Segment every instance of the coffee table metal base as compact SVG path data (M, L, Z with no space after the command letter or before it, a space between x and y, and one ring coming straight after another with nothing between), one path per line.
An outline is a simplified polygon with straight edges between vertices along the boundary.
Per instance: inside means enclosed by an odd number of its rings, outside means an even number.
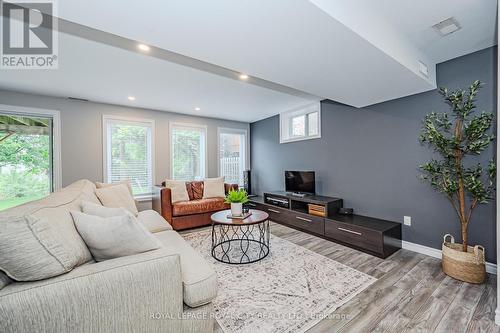
M269 254L270 248L270 235L269 222L268 220L261 223L248 225L243 224L239 225L235 224L231 225L212 223L212 247L211 254L218 261L229 264L247 264L256 262L263 259Z

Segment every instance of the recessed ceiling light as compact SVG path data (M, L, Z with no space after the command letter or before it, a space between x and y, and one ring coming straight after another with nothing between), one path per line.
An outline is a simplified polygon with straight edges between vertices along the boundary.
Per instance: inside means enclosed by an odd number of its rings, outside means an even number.
M150 47L147 45L143 44L139 44L138 47L141 51L145 51L146 52L150 50Z
M456 19L452 17L449 18L436 24L432 26L441 36L445 36L453 33L461 29L460 25Z
M133 101L135 101L137 99L133 96L128 96L128 100Z
M194 111L195 109L195 111L199 111L202 109L199 107L195 107Z
M241 80L246 80L250 77L246 74L240 74L239 77Z

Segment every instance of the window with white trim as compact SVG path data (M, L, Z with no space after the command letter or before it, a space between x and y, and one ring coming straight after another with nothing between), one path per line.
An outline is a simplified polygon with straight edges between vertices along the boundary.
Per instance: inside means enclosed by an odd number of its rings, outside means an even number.
M134 197L138 199L151 197L153 185L154 147L154 120L139 120L110 116L103 116L104 158L104 181L110 183L127 180L131 182Z
M31 201L42 198L61 186L60 159L60 120L58 111L0 105L0 211Z
M321 120L320 103L315 103L304 107L286 112L280 114L280 143L290 142L317 138L321 138Z
M243 185L243 172L247 167L247 156L248 152L247 145L247 131L239 129L220 128L218 129L219 171L219 176L225 176L225 182L228 183Z
M171 178L175 180L184 180L188 181L197 180L203 180L206 176L206 170L207 158L206 154L207 146L207 127L202 125L185 124L175 123L170 123L170 139L171 145L170 149L171 163Z

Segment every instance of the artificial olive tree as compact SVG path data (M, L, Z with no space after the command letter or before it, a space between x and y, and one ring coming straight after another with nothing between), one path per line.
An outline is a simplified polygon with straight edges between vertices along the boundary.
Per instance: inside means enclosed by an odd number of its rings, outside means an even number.
M457 214L461 223L462 249L466 253L468 244L468 227L471 220L472 213L478 204L486 204L491 200L495 190L494 184L496 175L496 166L492 158L485 169L480 163L464 164L464 159L471 155L480 155L496 137L490 131L494 116L491 112L483 112L476 114L475 98L481 86L481 81L474 81L467 90L459 89L450 93L445 87L439 91L450 108L449 112L441 113L432 112L426 115L423 124L420 135L420 142L429 145L440 157L420 166L422 180L427 180L434 189L446 195Z

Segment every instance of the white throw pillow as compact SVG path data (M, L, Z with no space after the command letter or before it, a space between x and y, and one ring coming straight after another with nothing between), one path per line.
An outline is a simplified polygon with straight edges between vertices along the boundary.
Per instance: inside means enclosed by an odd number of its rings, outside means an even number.
M82 212L86 214L97 216L107 218L105 217L110 217L121 216L125 215L129 212L126 209L122 208L111 208L100 205L87 201L84 200L81 202Z
M97 216L90 215L75 211L71 211L77 229L96 261L102 261L125 256L132 255L157 249L162 246L157 239L139 223L135 219L129 212L127 215L104 218Z
M131 183L129 180L126 180L117 182L110 183L106 183L96 182L95 184L97 188L101 188L110 187L118 185L126 185L129 190L130 194L133 195L133 191L132 188Z
M226 178L222 177L219 177L217 178L206 178L204 181L204 188L203 196L204 200L206 198L225 197L224 179Z
M127 210L136 216L138 215L138 210L135 203L134 199L130 193L126 185L123 184L119 185L96 189L96 194L103 206L113 208L123 208Z
M171 190L171 199L172 203L174 203L182 201L189 201L189 197L187 192L186 185L185 181L171 180L165 180L165 187L170 188Z

